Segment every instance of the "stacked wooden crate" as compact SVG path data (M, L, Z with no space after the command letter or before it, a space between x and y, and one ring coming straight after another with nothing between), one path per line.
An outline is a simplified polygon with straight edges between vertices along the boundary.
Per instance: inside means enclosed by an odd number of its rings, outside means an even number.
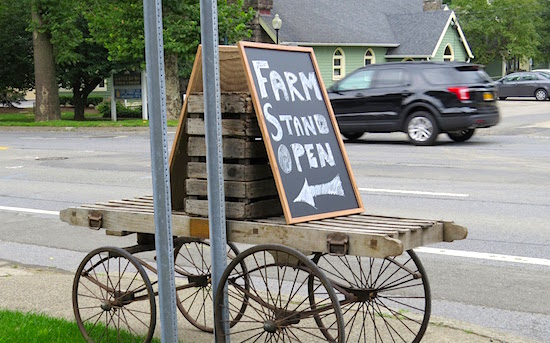
M224 163L223 167L224 187L226 203L225 211L227 219L250 219L281 215L282 211L272 172L270 168L266 151L249 93L222 93L221 98L222 126L222 146ZM185 210L188 214L208 217L206 154L204 112L204 102L202 93L191 93L187 101L187 114L186 131L189 136L187 144L187 152L189 157L188 170L188 178L186 182Z

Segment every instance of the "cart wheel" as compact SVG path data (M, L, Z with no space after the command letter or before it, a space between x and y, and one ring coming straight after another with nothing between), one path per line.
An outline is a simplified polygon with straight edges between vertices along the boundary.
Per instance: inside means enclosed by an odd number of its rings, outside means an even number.
M216 291L215 304L216 334L222 343L227 336L234 342L274 342L309 341L314 342L327 341L314 318L314 314L323 320L325 332L331 337L330 342L344 342L344 321L338 300L329 280L304 254L287 247L273 244L255 246L238 255L225 270ZM231 316L242 316L241 320L231 328L227 327L227 320L221 319L225 308ZM311 286L311 290L317 294L314 301L308 301L308 281ZM245 263L249 269L243 273L236 269L240 263ZM239 305L244 302L249 302L243 313ZM248 280L250 284L249 290L245 287ZM227 285L227 294L223 289Z
M212 333L214 328L213 317L213 294L211 282L211 257L210 242L201 240L190 240L176 246L175 251L176 288L177 290L176 295L178 308L185 318L194 326L203 331ZM227 263L230 263L239 253L237 247L232 243L227 243ZM236 267L236 272L242 273L246 274L246 265L242 263ZM242 317L238 314L232 318L232 326ZM247 301L242 301L240 312L244 312ZM245 286L248 291L248 280L246 280Z
M313 260L332 282L341 305L344 317L347 342L397 342L416 343L420 342L427 328L431 311L431 299L429 283L424 268L414 251L408 250L406 254L394 258L378 259L366 257L350 256L336 256L325 254L316 254ZM324 326L326 322L322 316L315 316L318 326ZM331 339L329 332L323 331L326 338Z
M77 270L73 285L73 308L77 324L82 334L87 342L151 342L156 323L156 309L155 298L150 280L139 262L129 253L122 249L115 247L102 247L92 251L81 262Z

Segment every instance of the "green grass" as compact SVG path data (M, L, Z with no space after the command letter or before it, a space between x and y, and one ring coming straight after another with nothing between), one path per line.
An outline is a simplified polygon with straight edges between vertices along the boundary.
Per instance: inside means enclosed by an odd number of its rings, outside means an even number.
M74 112L62 112L61 116L61 120L42 122L35 122L34 114L30 112L26 112L22 113L0 113L0 126L7 126L14 127L18 126L29 127L149 127L149 121L141 119L119 119L115 122L110 120L110 118L103 118L101 114L97 113L85 113L85 121L74 121ZM167 126L172 127L177 126L178 122L177 120L168 120Z
M76 323L61 319L54 318L38 314L17 312L4 310L0 310L0 343L58 343L85 342ZM134 341L139 342L140 340L132 336L128 333L123 341ZM108 341L116 342L116 331L111 332L113 339ZM153 338L152 342L160 343L159 339Z

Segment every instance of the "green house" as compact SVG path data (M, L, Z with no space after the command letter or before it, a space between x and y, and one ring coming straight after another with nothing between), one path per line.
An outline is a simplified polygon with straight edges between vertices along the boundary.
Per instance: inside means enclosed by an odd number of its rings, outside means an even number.
M272 0L272 6L264 1L264 6L259 14L259 24L263 30L263 40L281 44L313 47L324 83L328 87L354 70L367 64L417 60L448 61L469 61L474 58L454 12L441 5L441 0L348 0L344 1L324 0ZM273 28L272 21L276 14L282 21L281 29L277 30Z

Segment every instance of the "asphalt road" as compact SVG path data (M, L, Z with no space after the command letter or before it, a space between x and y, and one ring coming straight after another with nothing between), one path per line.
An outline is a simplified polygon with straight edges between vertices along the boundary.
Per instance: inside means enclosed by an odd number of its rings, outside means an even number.
M419 255L426 267L432 288L433 315L454 319L546 342L550 336L550 237L546 231L550 221L550 103L530 100L501 101L502 122L494 128L479 130L470 141L457 145L442 134L434 147L418 147L408 144L404 134L365 134L358 143L346 143L346 147L367 212L374 214L451 220L469 228L467 240L442 244L419 250ZM28 264L50 266L73 271L84 254L97 246L133 244L134 238L105 236L103 232L68 226L57 218L56 211L81 204L152 193L148 132L81 130L77 131L9 130L0 129L0 258ZM32 209L24 213L21 208Z

